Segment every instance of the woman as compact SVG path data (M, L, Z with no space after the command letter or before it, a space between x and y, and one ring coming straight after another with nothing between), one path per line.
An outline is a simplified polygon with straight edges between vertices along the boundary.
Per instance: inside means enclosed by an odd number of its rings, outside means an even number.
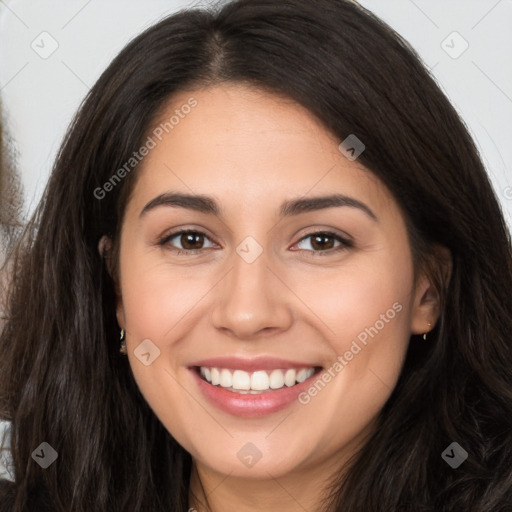
M11 420L15 484L5 486L5 510L116 511L252 510L379 511L509 511L512 494L512 358L510 349L512 268L510 239L494 192L465 126L407 44L387 26L356 4L346 0L237 0L214 12L187 10L161 21L128 45L95 84L74 121L59 154L44 197L18 251L9 319L1 337L3 371L0 384L4 417Z

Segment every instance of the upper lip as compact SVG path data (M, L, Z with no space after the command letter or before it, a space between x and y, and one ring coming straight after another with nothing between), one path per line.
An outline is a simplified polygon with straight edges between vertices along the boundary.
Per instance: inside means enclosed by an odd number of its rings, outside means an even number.
M237 370L236 369L244 370L248 372L253 372L259 370L288 369L296 369L316 367L320 365L295 361L285 360L280 358L268 357L249 358L231 357L226 356L224 357L209 358L195 362L189 365L191 367L205 367L210 368L214 367Z

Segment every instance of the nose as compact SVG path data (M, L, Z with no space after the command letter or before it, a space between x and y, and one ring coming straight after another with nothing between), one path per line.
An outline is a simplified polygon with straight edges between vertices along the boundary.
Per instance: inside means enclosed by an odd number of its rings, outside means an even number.
M276 269L271 269L264 253L252 263L247 263L236 252L233 256L233 266L226 276L216 287L217 291L214 297L214 304L211 318L215 328L233 337L242 340L253 340L264 335L274 334L286 330L291 326L293 318L292 311L293 293L286 285L285 276Z

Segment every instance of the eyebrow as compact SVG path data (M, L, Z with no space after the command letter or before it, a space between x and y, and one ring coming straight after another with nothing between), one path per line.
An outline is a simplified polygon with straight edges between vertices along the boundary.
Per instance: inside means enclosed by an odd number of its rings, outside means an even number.
M359 209L376 222L378 222L378 218L372 210L364 203L354 198L339 194L335 194L327 196L306 198L301 198L285 201L281 206L279 212L279 217L284 218L308 212L312 212L335 207L349 207ZM139 215L139 217L143 217L148 212L162 206L184 208L210 215L221 216L222 210L216 200L211 197L204 195L197 195L181 193L167 192L156 197L146 204Z

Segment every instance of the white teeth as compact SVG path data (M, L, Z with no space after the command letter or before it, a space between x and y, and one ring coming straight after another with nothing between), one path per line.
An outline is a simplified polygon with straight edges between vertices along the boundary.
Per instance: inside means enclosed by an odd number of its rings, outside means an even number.
M239 390L249 390L251 387L251 378L250 374L244 371L240 370L234 370L232 378L232 388ZM229 370L224 370L227 371Z
M211 381L212 385L219 385L220 383L220 373L218 369L216 368L212 368L211 371Z
M307 371L306 369L303 369L299 370L296 376L296 380L300 383L306 380Z
M282 370L278 369L270 371L261 370L250 373L242 370L235 370L201 367L200 374L204 379L214 385L219 385L232 391L240 391L238 392L264 391L280 389L285 386L289 387L293 386L297 383L303 382L312 376L315 372L315 368L303 368L299 370L291 369Z
M270 375L270 388L274 389L278 389L283 387L284 385L284 376L282 371L280 370L274 370Z
M228 387L232 387L232 374L230 371L226 369L222 369L220 373L220 386L223 387L227 388Z
M296 384L296 371L293 369L288 369L286 372L284 380L287 387L290 387Z
M268 374L264 371L257 371L252 374L251 379L251 389L259 391L263 391L269 389L269 378Z

